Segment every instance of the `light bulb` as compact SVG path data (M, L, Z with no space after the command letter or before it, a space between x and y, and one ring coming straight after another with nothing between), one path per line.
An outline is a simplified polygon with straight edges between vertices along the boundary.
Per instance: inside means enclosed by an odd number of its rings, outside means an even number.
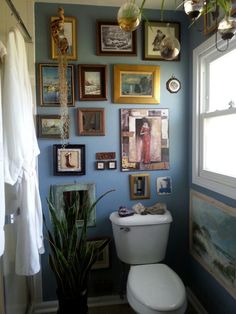
M141 21L141 15L139 7L134 3L130 2L125 2L120 8L118 12L117 18L118 22L119 25L122 30L129 32L136 30L139 25Z

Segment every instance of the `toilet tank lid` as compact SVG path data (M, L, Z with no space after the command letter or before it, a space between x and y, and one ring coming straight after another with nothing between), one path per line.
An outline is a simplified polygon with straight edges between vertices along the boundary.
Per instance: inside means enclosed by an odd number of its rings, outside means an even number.
M118 216L118 212L114 212L110 214L110 220L113 224L121 226L132 226L145 225L149 225L162 224L171 223L173 219L172 218L171 214L167 209L164 214L160 215L150 215L152 214L145 215L135 214L131 216L123 217Z

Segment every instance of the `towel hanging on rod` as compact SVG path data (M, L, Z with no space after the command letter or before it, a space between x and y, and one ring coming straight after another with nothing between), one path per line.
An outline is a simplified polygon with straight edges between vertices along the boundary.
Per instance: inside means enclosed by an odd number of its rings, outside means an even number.
M11 0L5 0L9 7L12 13L17 20L17 21L19 24L23 32L23 36L24 36L26 42L28 43L32 43L32 38L23 21L21 18L20 14L19 14Z

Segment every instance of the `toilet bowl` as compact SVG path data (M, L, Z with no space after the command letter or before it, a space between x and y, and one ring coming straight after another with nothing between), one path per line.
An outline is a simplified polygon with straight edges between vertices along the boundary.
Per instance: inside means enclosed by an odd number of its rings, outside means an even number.
M116 211L110 215L117 254L120 260L127 264L131 265L127 282L127 299L131 307L139 314L181 314L185 313L187 307L187 303L185 287L180 278L171 268L164 264L158 263L164 260L168 239L170 225L173 219L169 211L167 209L163 215L140 215L136 214L128 217L120 217Z
M139 314L162 314L166 313L170 314L181 314L185 313L187 306L185 288L181 280L177 274L165 264L149 264L145 265L131 266L128 277L127 286L127 299L131 307Z

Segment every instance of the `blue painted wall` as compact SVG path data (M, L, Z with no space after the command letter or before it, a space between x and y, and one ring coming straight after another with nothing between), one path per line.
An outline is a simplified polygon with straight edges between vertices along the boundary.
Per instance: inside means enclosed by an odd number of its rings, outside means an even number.
M52 145L61 143L56 140L39 139L39 143L41 152L39 160L39 169L40 191L42 199L44 213L48 218L48 211L46 200L50 184L60 184L78 182L94 182L96 186L96 195L98 196L109 189L115 188L115 192L107 196L97 205L97 226L89 229L91 237L112 236L111 226L109 220L109 214L121 205L132 206L137 201L131 201L129 193L129 173L120 171L119 165L117 170L96 171L94 165L96 152L115 151L117 156L118 166L120 161L119 108L169 108L170 124L169 132L170 144L170 170L160 171L150 171L151 183L151 199L143 201L143 205L151 205L157 202L166 202L174 218L171 228L166 262L178 272L187 284L188 227L188 205L189 193L188 176L189 114L190 105L189 98L190 85L189 80L189 31L188 27L189 21L183 12L165 12L164 19L172 21L179 21L181 25L181 60L177 62L158 62L141 60L143 48L142 27L137 30L137 57L108 57L96 55L96 20L116 20L117 8L74 5L64 5L65 15L77 17L78 23L77 35L78 45L78 60L73 64L108 64L108 101L76 101L75 108L70 108L71 126L70 135L70 144L86 144L86 176L79 176L57 177L53 175L53 164ZM161 103L156 105L120 105L112 103L113 85L113 64L125 64L160 65L161 73L161 85L160 89ZM50 32L49 25L50 17L57 14L58 4L35 3L36 60L37 64L54 62L50 59ZM101 137L80 137L76 135L76 111L77 107L98 107L105 108L106 124L106 135ZM111 269L105 270L93 271L91 276L90 295L113 293L117 295L120 285L120 278L121 266L116 256L113 243L111 247ZM48 264L48 257L46 253L42 257L43 291L44 300L55 300L55 284L53 275ZM172 176L173 192L170 196L157 196L156 189L156 180L157 176ZM178 94L171 94L167 91L165 83L173 74L182 82L182 88ZM47 108L38 106L38 114L55 114L59 112L58 108ZM146 14L149 20L160 20L160 12L147 9ZM77 66L75 76L76 95L78 95Z

